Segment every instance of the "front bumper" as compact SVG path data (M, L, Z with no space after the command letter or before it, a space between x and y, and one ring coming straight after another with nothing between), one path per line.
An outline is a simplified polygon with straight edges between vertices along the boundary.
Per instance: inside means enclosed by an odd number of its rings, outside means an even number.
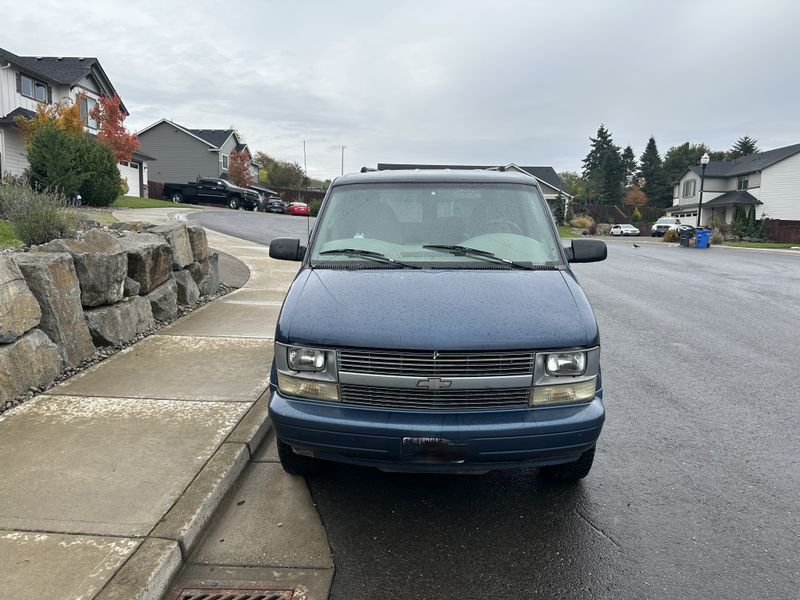
M600 395L588 404L544 408L449 410L403 410L357 406L289 398L274 390L270 402L270 416L278 437L300 453L321 459L375 467L389 471L426 472L485 472L490 470L558 464L573 461L597 442L604 420L604 407Z

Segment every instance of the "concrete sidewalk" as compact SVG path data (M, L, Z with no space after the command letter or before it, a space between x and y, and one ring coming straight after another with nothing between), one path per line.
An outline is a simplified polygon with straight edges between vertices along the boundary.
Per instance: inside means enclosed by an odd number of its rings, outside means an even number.
M204 527L268 433L267 390L275 323L282 299L297 269L293 265L268 259L268 248L208 231L209 246L240 259L251 271L246 286L193 312L160 331L0 417L0 522L0 588L6 598L160 598L195 545ZM178 217L182 210L118 211L119 219L155 221ZM319 521L307 495L290 499ZM330 555L320 558L320 567L330 568Z

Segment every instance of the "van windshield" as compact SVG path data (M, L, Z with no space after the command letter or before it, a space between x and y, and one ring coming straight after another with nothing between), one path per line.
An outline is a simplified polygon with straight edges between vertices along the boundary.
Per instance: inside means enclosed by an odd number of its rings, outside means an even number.
M499 260L487 261L487 252L501 260L531 266L561 266L560 241L551 228L551 216L542 197L533 186L516 184L478 183L382 183L341 185L333 189L317 224L310 259L314 267L353 265L378 268L399 264L421 266L474 268L479 263L486 268L507 268ZM474 254L446 250L445 245L479 250ZM358 252L378 253L393 262L380 262ZM441 246L437 250L425 246ZM341 252L349 248L357 252Z

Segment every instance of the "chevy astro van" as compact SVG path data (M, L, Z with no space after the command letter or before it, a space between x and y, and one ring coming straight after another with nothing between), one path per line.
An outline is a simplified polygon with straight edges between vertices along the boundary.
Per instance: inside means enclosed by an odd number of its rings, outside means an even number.
M550 211L535 178L519 173L475 170L366 171L337 178L329 188L306 248L298 239L273 239L269 253L272 258L302 262L285 299L276 328L269 409L283 469L292 474L310 474L328 460L370 466L389 471L478 473L520 467L540 467L544 476L573 481L588 475L605 417L600 359L600 340L595 316L569 265L606 259L607 250L602 240L576 239L564 248Z

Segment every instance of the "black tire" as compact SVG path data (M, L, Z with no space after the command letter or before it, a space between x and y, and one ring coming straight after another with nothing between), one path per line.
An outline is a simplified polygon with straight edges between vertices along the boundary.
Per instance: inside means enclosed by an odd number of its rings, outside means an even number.
M176 204L178 204L183 202L183 197L182 193L178 192L174 192L171 197L171 201Z
M547 479L566 482L571 481L576 481L586 477L589 473L592 466L595 453L595 448L594 446L583 453L578 460L568 463L546 466L541 469L541 475Z
M276 438L277 449L282 468L287 474L303 476L315 474L321 469L321 462L316 459L296 454L289 445Z
M238 198L234 197L233 197L229 199L228 205L231 209L238 210L240 206L240 202Z

